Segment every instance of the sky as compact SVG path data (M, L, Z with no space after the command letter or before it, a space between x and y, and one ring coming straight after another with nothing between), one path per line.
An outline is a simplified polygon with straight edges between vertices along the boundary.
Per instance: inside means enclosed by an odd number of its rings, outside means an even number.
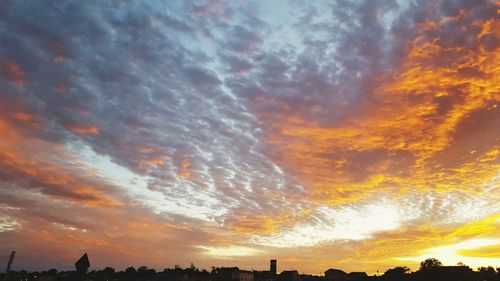
M433 256L449 266L462 262L472 267L500 264L500 1L487 0L259 1L248 0L80 1L0 1L0 230L0 263L6 263L12 249L17 251L13 269L72 269L75 261L87 251L93 269L147 265L158 270L176 265L183 267L239 266L244 269L268 270L270 258L278 259L278 271L294 269L302 273L321 274L329 268L372 273L403 265L417 271L419 262Z

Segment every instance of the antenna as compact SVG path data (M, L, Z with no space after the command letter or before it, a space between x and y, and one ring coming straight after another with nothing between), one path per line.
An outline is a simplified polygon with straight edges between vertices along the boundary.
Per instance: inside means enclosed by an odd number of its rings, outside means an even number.
M8 262L6 270L5 281L8 280L8 276L10 272L10 269L11 265L13 262L15 255L16 252L14 251L12 251Z

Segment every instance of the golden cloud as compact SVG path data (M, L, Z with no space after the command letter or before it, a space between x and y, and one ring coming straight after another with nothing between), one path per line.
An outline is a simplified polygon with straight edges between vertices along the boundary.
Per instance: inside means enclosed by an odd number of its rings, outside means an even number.
M489 127L480 132L489 143L479 141L469 146L472 150L464 152L459 149L465 140L463 130L468 130L473 126L486 126L500 116L498 105L500 101L500 54L498 45L491 46L486 37L499 37L500 22L495 19L467 21L468 13L462 10L456 17L445 18L440 22L425 21L419 24L420 34L410 43L408 53L393 75L382 76L375 79L376 86L369 102L363 104L362 114L348 119L332 127L321 127L311 120L303 119L284 107L287 117L280 120L268 137L268 142L274 153L276 160L292 171L304 184L310 197L317 201L339 204L360 200L376 192L417 188L425 190L430 189L443 192L457 189L477 192L478 187L496 177L500 168L498 153L498 131L488 132ZM446 30L452 25L462 28L461 36L474 41L473 46L464 46L447 37ZM463 155L456 165L448 165L456 155Z

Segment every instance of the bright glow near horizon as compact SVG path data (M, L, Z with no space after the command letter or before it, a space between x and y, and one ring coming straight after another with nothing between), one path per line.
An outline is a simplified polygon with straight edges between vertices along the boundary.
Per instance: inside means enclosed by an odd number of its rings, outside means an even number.
M459 263L465 264L475 269L476 268L487 265L492 265L496 266L500 264L500 257L479 257L471 256L461 253L465 250L471 250L485 248L493 246L500 247L500 239L492 238L476 238L450 245L437 247L424 250L420 256L405 258L400 258L400 260L418 262L425 260L426 258L433 257L445 262L445 265L455 265Z

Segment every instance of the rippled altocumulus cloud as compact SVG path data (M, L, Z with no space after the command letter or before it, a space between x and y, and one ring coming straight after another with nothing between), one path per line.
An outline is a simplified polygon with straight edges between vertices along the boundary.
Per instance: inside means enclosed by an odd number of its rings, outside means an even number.
M0 121L1 239L23 252L47 251L49 243L54 243L53 257L20 255L25 266L59 264L83 250L94 252L97 264L106 264L112 256L116 266L143 262L158 266L190 262L193 256L203 256L202 265L234 262L233 254L249 265L260 267L259 261L273 254L296 268L293 250L305 246L303 269L318 272L330 266L328 249L339 247L335 259L347 261L367 245L401 244L397 237L434 240L498 213L498 99L495 88L497 53L495 5L492 1L442 1L438 3L395 1L301 3L297 1L276 1L273 5L249 1L156 1L127 3L120 1L85 1L20 3L8 1L0 4ZM487 230L495 220L487 221L474 235L498 235ZM424 245L416 242L403 253L411 256ZM387 250L384 264L394 265L393 252ZM314 263L315 251L323 252ZM367 255L380 260L380 253Z

